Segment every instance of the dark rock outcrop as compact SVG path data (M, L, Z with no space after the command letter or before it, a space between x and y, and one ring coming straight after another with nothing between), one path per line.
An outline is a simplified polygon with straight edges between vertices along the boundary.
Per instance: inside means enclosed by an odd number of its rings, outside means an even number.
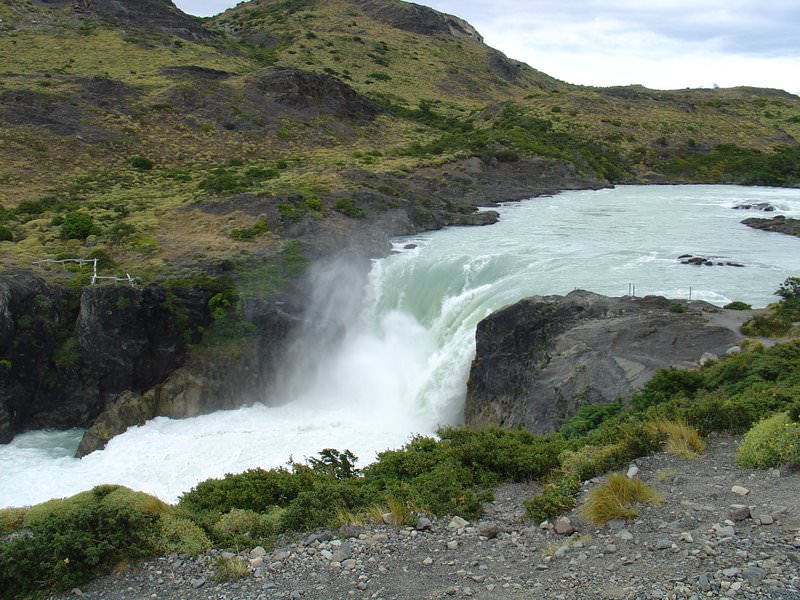
M399 2L392 0L349 0L354 4L360 7L367 15L376 20L402 30L423 35L447 35L455 37L469 37L482 42L483 38L469 23L462 19L448 14L442 13L428 7L408 2Z
M187 364L189 342L201 342L201 330L214 330L207 303L216 290L197 288L167 290L155 283L139 290L124 285L92 286L78 292L25 271L13 271L0 276L0 443L8 443L16 434L30 429L92 427L81 445L81 455L103 446L112 436L155 416L186 417L247 404L249 391L265 388L275 376L275 369L296 319L273 300L244 299L235 318L243 326L226 333L222 342L194 352Z
M771 219L755 218L744 219L741 223L750 227L766 231L775 232L800 237L800 219L793 219L780 215Z
M329 126L338 133L346 132L353 123L367 123L381 111L377 105L334 77L288 67L267 67L250 76L241 90L225 83L227 77L224 72L196 68L166 67L167 73L179 80L189 80L198 85L187 86L184 81L158 96L156 104L168 106L195 119L211 121L228 130L246 131L259 130L273 131L285 124L286 120L308 122L323 116L335 117Z
M257 77L248 84L246 94L256 93L260 102L274 103L286 109L290 109L304 115L317 117L321 114L330 115L345 119L356 120L370 120L378 114L379 110L376 105L339 80L331 76L287 67L271 67L260 72Z
M246 343L236 345L235 351L225 346L208 350L195 356L188 364L171 372L163 382L146 390L137 392L127 390L117 396L93 422L84 434L76 454L78 458L103 448L111 438L124 432L131 426L144 424L147 420L160 416L175 418L186 418L219 410L235 408L254 402L259 398L259 391L267 389L275 377L275 368L297 319L270 303L254 300L244 303L243 316L256 326L255 332Z
M205 40L210 39L214 36L200 24L199 20L184 13L176 7L172 1L168 0L92 0L88 2L79 0L75 2L77 10L93 14L123 26L155 30L189 40Z
M660 297L633 297L611 298L584 291L576 291L566 296L531 297L499 311L480 322L476 332L477 347L469 378L464 418L469 425L523 426L536 433L554 431L564 419L573 415L581 405L607 403L626 397L641 387L658 368L695 366L705 353L722 355L742 337L736 331L708 323L707 314L721 309L699 302L688 304L686 313L669 310L677 302Z
M123 390L143 391L162 381L183 363L194 329L210 322L207 305L211 292L202 290L174 290L169 293L156 284L138 290L125 286L91 286L80 292L45 280L27 271L12 271L0 276L0 359L3 371L0 381L0 441L7 442L17 433L31 429L85 427Z

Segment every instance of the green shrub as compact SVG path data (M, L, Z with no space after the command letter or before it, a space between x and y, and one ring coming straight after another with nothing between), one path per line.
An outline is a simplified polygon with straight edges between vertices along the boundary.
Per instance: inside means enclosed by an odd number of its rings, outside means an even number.
M67 499L52 501L31 508L24 518L24 524L31 534L0 545L0 589L5 597L27 596L42 591L63 591L82 584L96 576L108 572L119 562L154 554L158 551L161 536L160 513L166 507L156 499L116 486L99 486Z
M723 307L724 309L741 311L748 310L752 310L752 305L739 301L734 301L729 303Z
M210 511L220 515L235 509L241 509L259 512L269 512L274 506L286 506L298 496L300 492L312 488L313 478L298 476L296 472L280 469L265 470L261 469L252 469L238 474L228 474L222 479L210 479L202 482L180 497L179 506L193 512L198 513Z
M172 514L164 514L161 518L161 539L159 545L159 552L164 554L175 553L181 554L185 553L196 556L210 548L212 544L208 537L200 527L189 519L176 516Z
M672 303L669 308L669 311L673 313L686 313L688 309L687 308L684 304L678 303Z
M759 422L745 434L744 440L736 454L737 465L743 468L762 469L786 465L793 467L800 466L800 426L796 421L792 421L787 413L779 413Z
M61 237L65 239L78 239L82 240L91 235L99 233L99 231L93 220L92 216L86 213L78 212L70 212L65 215L60 229Z
M483 428L478 430L463 428L447 428L438 430L444 450L463 465L472 469L477 475L489 478L488 484L498 481L524 481L542 477L558 466L558 456L565 446L563 438L558 435L535 435L524 429Z
M571 439L581 437L590 431L595 429L602 423L620 414L623 409L622 401L618 400L614 402L606 404L589 404L581 406L575 416L564 421L559 431L565 439Z
M704 384L704 379L701 372L675 369L664 369L657 372L644 386L641 391L631 396L631 404L638 409L643 409L666 401L675 396L684 395L691 399Z
M384 72L370 72L367 77L378 81L389 81L393 78L390 75Z
M154 166L154 161L148 158L140 156L134 156L130 161L132 167L138 170L145 171L152 170Z
M621 467L633 458L624 443L616 443L602 446L586 445L577 450L565 450L559 457L563 472L573 475L582 481L601 475L612 469Z
M276 507L267 512L261 513L250 510L234 509L223 515L211 528L211 532L215 541L228 547L244 546L253 545L257 542L263 542L281 531L281 524L285 509Z
M14 242L14 235L12 231L7 227L3 225L0 225L0 242L7 241Z
M777 338L786 336L792 328L792 319L782 314L774 312L762 315L755 315L741 326L741 332L745 335L772 338Z
M94 248L88 253L87 258L90 259L97 259L97 264L98 270L105 270L114 268L116 264L108 252L102 248Z
M234 173L223 168L217 168L212 171L210 175L205 178L199 183L198 187L207 192L216 194L233 193L246 190L249 186L248 180Z
M524 502L525 509L528 517L537 522L557 516L572 509L576 503L575 496L580 489L581 483L579 478L571 474L567 474L558 477L546 483L542 491Z
M259 218L252 226L243 228L236 228L231 231L230 237L235 240L242 241L252 241L258 237L262 236L269 231L268 225L266 220Z
M363 218L367 215L363 208L357 206L351 198L339 198L334 205L335 210L351 218Z

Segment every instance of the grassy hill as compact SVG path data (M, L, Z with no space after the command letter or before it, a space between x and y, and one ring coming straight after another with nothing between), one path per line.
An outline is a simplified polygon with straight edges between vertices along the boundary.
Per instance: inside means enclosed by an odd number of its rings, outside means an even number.
M479 156L491 177L509 177L489 167L540 157L573 165L581 176L601 182L725 182L799 185L800 98L780 91L754 89L655 91L639 87L596 89L565 84L484 45L479 33L463 20L396 0L253 0L205 21L184 15L167 0L99 0L79 11L71 0L22 1L0 4L0 241L3 266L29 266L33 260L70 256L99 256L108 272L132 272L146 279L180 276L195 270L217 270L282 255L293 240L318 240L334 231L346 237L350 230L373 227L392 210L407 213L414 228L439 226L480 198L480 186L462 188L473 193L468 203L446 185L453 164Z

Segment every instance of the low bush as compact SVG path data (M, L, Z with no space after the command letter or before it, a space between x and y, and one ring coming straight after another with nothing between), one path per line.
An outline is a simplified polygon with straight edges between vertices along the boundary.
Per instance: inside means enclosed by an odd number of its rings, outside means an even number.
M99 229L96 225L92 216L87 213L77 212L69 212L64 217L60 229L61 237L65 239L77 239L82 240L91 235L99 233Z
M722 307L725 309L741 311L746 310L752 310L752 305L739 301L734 301Z
M797 422L792 420L787 413L779 413L757 423L754 427L745 434L744 440L737 452L736 461L741 468L761 469L787 465L793 467L800 467L800 427Z
M23 524L30 533L0 545L0 587L5 597L27 596L41 590L60 591L80 585L98 575L109 571L118 562L154 554L160 550L162 538L161 515L169 510L167 506L153 497L131 491L120 486L99 486L67 499L50 501L32 508L25 514Z
M152 170L154 166L154 161L148 158L140 156L134 156L131 160L131 166L137 170L146 171Z
M348 198L339 198L334 205L335 210L351 218L363 218L367 215L364 209L356 205L352 199Z
M554 478L547 482L541 492L526 500L524 504L527 516L537 522L559 515L573 508L576 502L575 497L581 486L581 482L579 478L571 474L567 474Z

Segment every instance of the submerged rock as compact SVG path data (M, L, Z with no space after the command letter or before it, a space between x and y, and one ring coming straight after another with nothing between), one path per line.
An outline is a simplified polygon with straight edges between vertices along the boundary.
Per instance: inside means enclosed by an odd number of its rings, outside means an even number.
M800 237L800 219L787 218L781 214L771 219L759 218L751 218L743 220L742 224L746 225L753 228L771 232L776 232Z

